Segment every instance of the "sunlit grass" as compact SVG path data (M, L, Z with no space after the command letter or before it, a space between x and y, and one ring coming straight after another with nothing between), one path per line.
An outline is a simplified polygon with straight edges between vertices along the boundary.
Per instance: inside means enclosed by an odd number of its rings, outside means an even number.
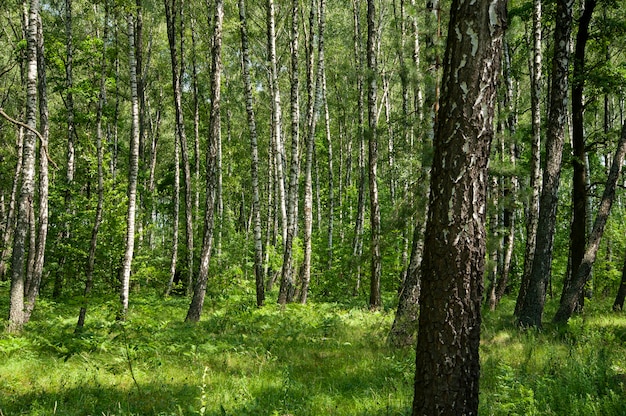
M87 324L82 334L73 334L79 305L70 299L57 303L42 299L32 321L20 335L0 334L0 410L2 415L243 415L409 415L413 395L414 351L389 349L385 339L392 320L392 310L373 312L361 307L329 303L293 304L283 309L271 303L259 310L248 292L208 299L201 322L193 326L182 322L189 300L175 297L164 299L155 294L134 294L126 324L115 322L116 298L97 297L89 309ZM505 300L498 312L484 314L481 347L481 415L626 415L626 315L609 312L603 302L590 303L584 315L574 317L566 327L556 327L547 323L542 331L521 331L514 325L512 300ZM0 307L6 308L6 286L0 285Z
M0 409L4 415L22 414L103 415L322 415L409 415L412 392L413 351L394 351L386 346L385 337L392 317L390 312L371 313L365 309L344 307L334 304L288 305L284 310L272 304L260 309L254 307L253 298L234 296L229 299L209 300L200 324L189 325L182 322L188 305L186 299L135 295L126 324L115 323L113 313L115 300L101 300L90 308L86 328L80 335L73 334L77 309L72 305L42 302L36 316L20 336L0 335Z

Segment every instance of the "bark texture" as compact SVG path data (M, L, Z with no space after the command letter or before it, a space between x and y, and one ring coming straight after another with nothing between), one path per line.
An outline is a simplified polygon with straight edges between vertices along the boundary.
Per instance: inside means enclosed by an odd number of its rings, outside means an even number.
M439 115L436 123L429 209L424 246L418 339L416 355L415 391L412 415L474 415L478 413L479 374L480 370L479 351L485 251L486 198L488 181L487 166L492 137L496 87L506 15L506 1L462 1L454 0L451 7L449 33L444 60L444 70Z

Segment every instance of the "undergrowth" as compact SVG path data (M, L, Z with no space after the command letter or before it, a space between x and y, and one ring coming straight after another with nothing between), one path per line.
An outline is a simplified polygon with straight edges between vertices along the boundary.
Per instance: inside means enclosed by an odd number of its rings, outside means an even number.
M317 302L306 305L288 305L284 310L272 304L256 309L250 292L208 299L202 319L196 326L182 323L189 301L175 296L164 300L156 294L135 293L126 323L115 322L117 298L98 297L89 308L87 324L80 334L73 333L79 306L69 298L57 303L41 299L32 320L20 335L0 334L0 415L96 415L100 416L161 415L270 415L410 415L413 392L414 350L394 350L387 346L385 339L393 317L392 310L373 312L359 306ZM602 312L607 305L589 305L586 316L574 318L566 328L547 325L542 331L519 331L513 324L511 301L505 301L497 313L484 313L481 348L481 415L626 415L626 316ZM0 284L0 307L5 311L8 287Z

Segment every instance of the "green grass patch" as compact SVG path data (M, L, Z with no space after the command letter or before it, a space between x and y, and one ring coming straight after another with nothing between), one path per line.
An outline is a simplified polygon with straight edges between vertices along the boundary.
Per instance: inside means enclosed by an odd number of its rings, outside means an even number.
M283 309L273 304L257 309L249 293L208 299L202 319L196 326L183 323L189 300L175 297L164 299L154 294L134 293L126 323L116 322L117 298L97 298L89 309L85 331L74 335L78 304L70 298L58 303L41 299L33 319L20 335L0 334L0 415L270 415L410 415L413 392L414 351L389 349L385 339L393 317L393 311L371 312L361 307L331 303L292 304ZM481 349L481 415L626 415L626 316L607 312L609 305L589 304L586 315L572 319L568 326L560 328L547 324L543 331L519 331L514 325L512 301L506 299L497 313L484 313ZM0 284L0 307L7 308L8 286Z

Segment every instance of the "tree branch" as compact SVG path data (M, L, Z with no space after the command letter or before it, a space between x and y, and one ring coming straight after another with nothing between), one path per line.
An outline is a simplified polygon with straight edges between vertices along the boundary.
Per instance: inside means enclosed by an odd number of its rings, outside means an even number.
M58 165L51 159L48 153L47 145L44 145L45 141L42 135L37 130L18 120L11 118L0 106L0 114L7 120L12 123L16 125L27 129L37 135L40 140L42 145L41 147L45 154L48 161L58 170Z

